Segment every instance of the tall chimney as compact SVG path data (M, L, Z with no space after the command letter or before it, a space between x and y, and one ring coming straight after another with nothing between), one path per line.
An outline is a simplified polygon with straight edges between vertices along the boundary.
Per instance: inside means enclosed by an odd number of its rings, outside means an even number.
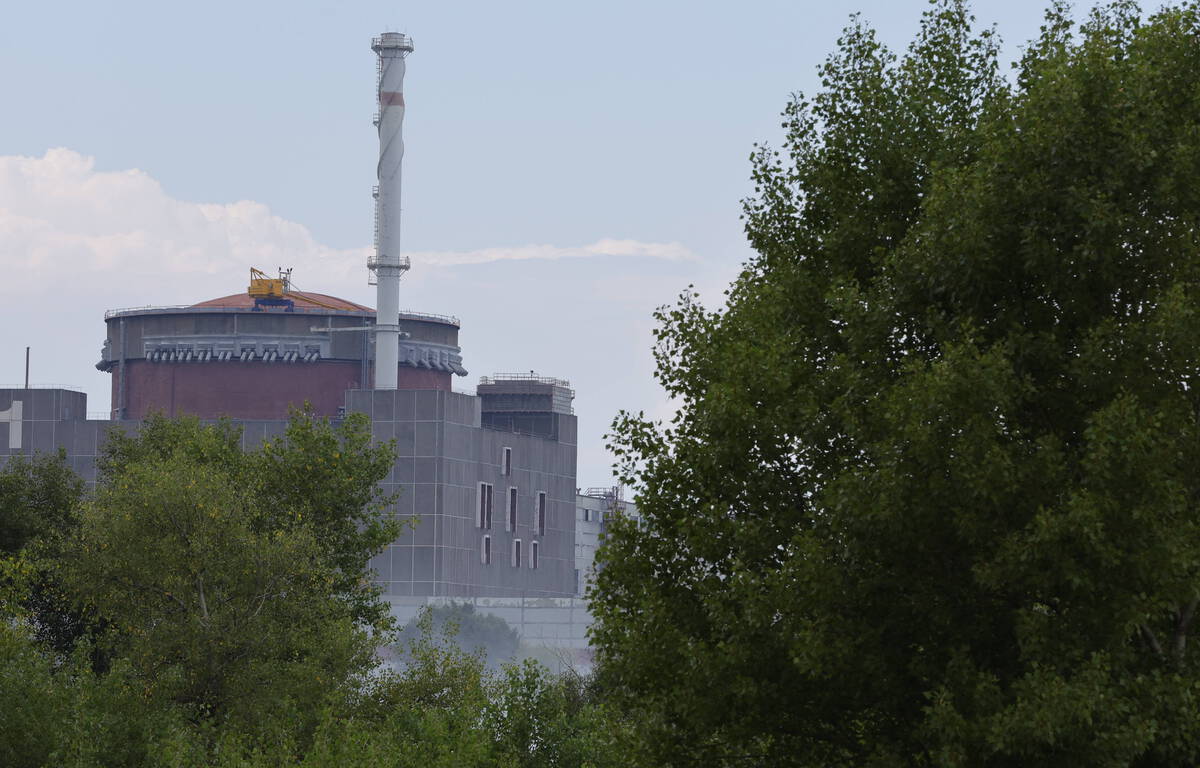
M374 271L377 282L377 308L375 332L375 389L397 389L399 332L399 285L401 277L410 265L400 252L401 214L401 164L403 155L402 126L404 111L403 81L405 72L405 57L413 51L412 39L400 33L385 33L373 39L371 47L378 57L378 112L377 121L380 149L377 169L378 183L376 194L376 252L374 260L368 266Z

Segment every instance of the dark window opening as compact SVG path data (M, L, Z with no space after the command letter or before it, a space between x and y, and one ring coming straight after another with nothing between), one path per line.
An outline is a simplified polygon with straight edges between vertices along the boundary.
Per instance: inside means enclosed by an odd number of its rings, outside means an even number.
M486 510L485 525L484 527L490 530L492 528L493 498L493 486L490 484L486 484L485 492L486 498Z
M493 488L491 484L485 483L479 483L478 502L477 527L484 529L490 529L492 524Z

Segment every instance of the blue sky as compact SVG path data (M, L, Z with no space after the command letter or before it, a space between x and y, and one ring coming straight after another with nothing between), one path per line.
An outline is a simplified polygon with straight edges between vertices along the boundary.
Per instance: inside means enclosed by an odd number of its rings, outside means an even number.
M104 308L193 302L243 290L247 268L295 264L298 286L375 304L360 260L370 242L375 158L373 34L406 31L416 42L406 78L404 246L415 262L403 286L402 307L460 316L467 389L484 373L534 370L573 381L581 429L579 484L609 483L602 433L620 407L666 417L671 407L652 380L650 312L693 282L713 304L747 255L738 201L750 191L748 155L754 142L778 139L780 111L792 91L815 92L817 70L853 11L860 11L890 47L901 51L916 30L925 2L530 2L388 3L376 2L34 3L3 0L0 28L0 267L9 277L0 284L0 385L21 380L24 345L34 346L33 381L77 384L88 390L92 411L107 409L108 376L96 372ZM978 21L998 26L1009 60L1038 29L1045 2L976 2Z

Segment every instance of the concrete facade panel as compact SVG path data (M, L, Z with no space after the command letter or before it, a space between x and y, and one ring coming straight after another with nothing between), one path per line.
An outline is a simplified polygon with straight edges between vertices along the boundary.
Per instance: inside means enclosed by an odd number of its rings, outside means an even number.
M395 392L394 405L394 418L398 421L402 421L407 422L415 419L415 392L410 390L398 390Z
M413 528L413 540L416 546L433 546L436 542L436 516L432 515L418 515Z
M395 418L395 391L388 393L384 393L373 399L371 417L374 422L392 422Z
M574 538L575 446L541 437L477 427L478 401L473 396L434 390L369 391L339 390L346 411L369 414L375 441L396 440L398 457L380 490L400 493L389 512L401 519L418 516L421 524L402 533L395 543L373 561L379 580L389 595L467 596L472 598L565 597L575 593ZM91 422L75 417L86 413L85 396L50 391L36 396L37 411L53 418L24 421L29 449L52 450L59 445L66 448L77 471L91 482L95 476L95 457L102 441L100 434L114 422ZM163 364L132 360L128 366L131 399L136 386L145 385L137 371L169 381L186 369L190 387L202 379L196 373L222 371L222 363ZM239 418L244 449L252 450L287 427L281 413L279 418ZM489 483L493 490L492 527L485 532L476 527L479 483ZM264 364L257 369L270 375L320 371L320 365ZM507 488L518 488L517 529L505 532ZM547 527L544 535L536 530L537 491L547 492ZM203 395L217 400L237 388L218 381ZM492 537L492 563L479 562L483 535ZM522 540L521 563L514 567L510 560L514 537ZM539 569L530 568L530 547L535 539L539 545ZM503 473L503 448L511 448L511 473ZM182 388L176 383L169 391L178 412ZM13 391L0 391L0 410L12 400ZM229 363L229 371L254 371L247 364Z
M415 426L415 434L414 445L415 455L419 457L438 457L440 453L441 435L441 425L435 421L416 421Z
M413 393L415 398L414 407L414 421L441 421L444 417L444 405L445 393L431 390L417 390Z
M416 460L408 456L401 456L397 460L393 468L394 478L394 482L399 483L411 483L415 481L416 473Z
M390 553L389 549L385 549L382 553L371 559L368 565L369 569L374 572L376 582L389 582L393 580Z
M413 550L411 546L393 546L388 548L391 554L393 579L395 581L411 581L414 579L413 568Z
M414 466L417 479L428 482L442 482L439 471L440 462L436 457L430 456L419 456L412 460Z
M429 515L436 514L438 510L436 502L436 493L437 487L435 483L431 482L420 482L414 484L413 489L415 512L420 515Z
M389 422L372 421L371 425L372 437L374 441L378 443L391 441L394 436L394 422Z
M413 569L418 578L423 577L431 581L434 574L434 546L417 545L412 548L413 556Z
M415 449L416 443L415 439L416 425L412 420L396 421L394 435L396 442L396 450L398 456L412 456L417 455Z

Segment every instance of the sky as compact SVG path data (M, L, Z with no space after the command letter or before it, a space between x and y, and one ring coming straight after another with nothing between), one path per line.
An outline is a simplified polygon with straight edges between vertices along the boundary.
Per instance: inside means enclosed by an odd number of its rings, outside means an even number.
M414 264L402 283L401 308L460 317L463 358L471 376L456 379L456 388L471 392L482 374L531 371L572 381L580 430L578 481L581 488L613 482L604 435L619 409L669 419L673 406L654 380L652 312L692 284L713 308L750 253L742 230L740 201L751 192L748 157L755 142L779 143L781 112L792 92L816 93L817 71L853 12L859 12L891 49L902 52L918 27L924 0L681 2L303 2L0 2L0 342L0 387L21 384L26 346L31 346L31 382L83 388L93 413L108 409L110 376L98 371L105 309L188 304L245 290L249 268L294 267L295 286L375 306L364 268L371 244L377 137L373 127L375 60L368 43L381 31L405 31L416 43L406 73L403 248ZM1007 61L1038 31L1046 1L994 0L973 4L979 24L997 26Z

